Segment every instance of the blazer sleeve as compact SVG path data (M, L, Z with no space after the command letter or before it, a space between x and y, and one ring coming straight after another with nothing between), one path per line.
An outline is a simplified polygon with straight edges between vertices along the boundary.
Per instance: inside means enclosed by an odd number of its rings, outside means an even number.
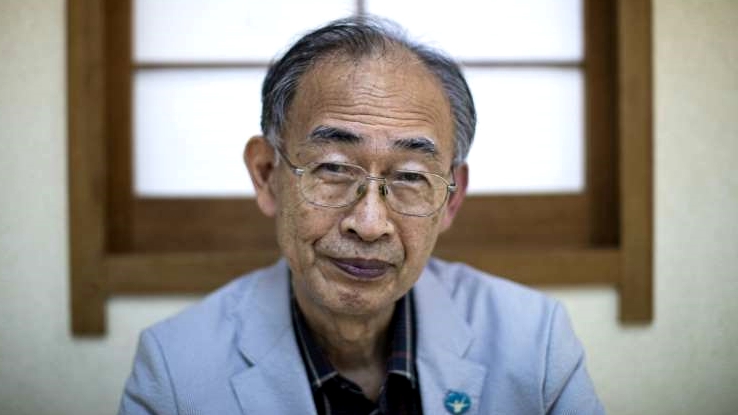
M133 365L132 372L126 383L120 405L118 415L174 415L178 413L173 385L165 357L160 344L153 332L146 330L141 334Z
M598 415L606 413L598 398L586 368L583 347L574 333L567 314L561 305L557 302L552 313L546 362L546 372L544 382L544 400L546 408L546 414L553 415L593 414Z

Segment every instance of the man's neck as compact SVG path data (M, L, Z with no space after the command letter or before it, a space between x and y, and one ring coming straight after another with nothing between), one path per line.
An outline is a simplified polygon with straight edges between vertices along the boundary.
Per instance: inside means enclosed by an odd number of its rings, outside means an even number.
M377 398L386 374L386 365L388 350L388 333L394 307L388 309L380 314L366 318L357 316L335 315L302 306L298 296L296 299L313 336L335 369L343 376L361 386L367 397L373 400Z

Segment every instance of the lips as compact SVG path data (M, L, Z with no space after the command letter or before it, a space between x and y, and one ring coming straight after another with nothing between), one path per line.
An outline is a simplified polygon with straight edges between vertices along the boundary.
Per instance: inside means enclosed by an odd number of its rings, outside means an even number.
M369 280L379 278L385 274L392 265L389 263L384 261L373 259L349 258L331 258L332 263L337 267L346 273L356 278Z

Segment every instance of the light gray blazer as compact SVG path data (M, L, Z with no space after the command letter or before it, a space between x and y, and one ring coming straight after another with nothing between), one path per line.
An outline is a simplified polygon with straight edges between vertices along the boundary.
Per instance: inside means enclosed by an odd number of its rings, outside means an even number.
M460 264L451 264L432 258L414 287L417 325L417 366L424 414L448 415L444 400L449 391L462 392L472 399L468 415L555 414L604 414L585 366L583 350L571 327L563 307L540 293ZM288 267L283 259L273 266L244 276L223 287L189 309L144 331L141 336L131 375L126 384L119 414L316 414L312 394L291 326Z

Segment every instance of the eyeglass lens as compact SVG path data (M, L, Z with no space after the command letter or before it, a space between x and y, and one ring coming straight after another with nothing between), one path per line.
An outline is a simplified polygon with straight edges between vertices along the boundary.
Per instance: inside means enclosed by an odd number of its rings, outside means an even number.
M449 184L441 177L431 173L399 170L392 173L387 178L372 178L361 166L339 163L313 163L305 168L300 181L300 186L304 197L311 203L326 207L344 207L352 204L362 197L366 191L370 180L379 181L380 191L385 198L390 208L400 213L412 215L428 215L433 213L442 206L446 199Z

